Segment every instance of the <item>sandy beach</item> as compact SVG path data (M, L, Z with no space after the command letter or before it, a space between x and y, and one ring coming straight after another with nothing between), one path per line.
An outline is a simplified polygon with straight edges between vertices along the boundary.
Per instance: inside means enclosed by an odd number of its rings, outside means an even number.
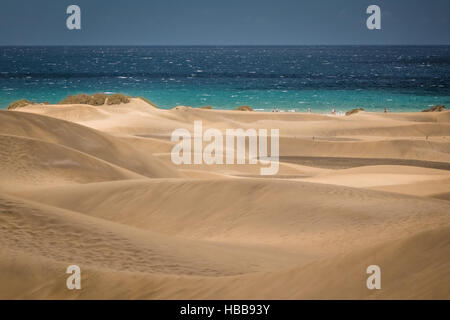
M450 112L381 113L361 112L346 117L309 113L231 111L181 107L165 111L134 97L130 103L110 106L68 105L32 105L0 113L0 299L450 299ZM195 120L201 120L204 128L279 129L280 170L273 176L260 176L259 165L184 164L177 166L171 160L171 133L180 127L192 131ZM83 289L71 291L66 288L66 267L73 264L81 267ZM377 264L382 269L382 290L368 290L366 267Z

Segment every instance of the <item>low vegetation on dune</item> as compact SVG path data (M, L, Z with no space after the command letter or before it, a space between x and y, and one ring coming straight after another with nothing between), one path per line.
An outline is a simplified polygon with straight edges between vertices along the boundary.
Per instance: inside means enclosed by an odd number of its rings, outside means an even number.
M110 95L103 93L96 93L91 95L82 93L80 94L72 95L68 96L59 102L58 104L81 104L94 106L113 105L125 104L130 102L131 97L127 96L123 94L114 94ZM48 102L39 103L30 101L26 99L23 99L12 102L8 107L8 110L12 110L24 107L29 105L42 104L48 105ZM136 97L155 107L155 105L145 98L141 97Z
M78 94L76 95L71 95L60 101L59 104L90 104L91 100L91 98L89 95L85 94Z
M116 105L124 103L125 104L130 102L130 97L122 94L114 94L108 96L106 101L107 105Z
M31 104L33 104L35 103L25 99L23 99L12 102L8 107L8 110L13 110L19 108L24 107Z
M254 111L252 107L248 106L240 106L234 109L236 111Z
M90 99L91 104L95 106L97 106L104 105L108 97L106 94L102 93L97 93L93 95L92 95Z
M437 106L433 106L428 109L421 111L424 112L441 112L446 110L446 107L442 105L435 105Z
M348 116L353 115L351 114L355 114L361 111L366 111L362 108L357 108L353 109L349 111L347 111L345 115Z
M43 104L47 105L50 103L46 102L38 103L30 101L26 99L23 99L12 102L7 109L9 110L13 110L15 109L24 107L30 105L39 104Z
M192 109L192 107L191 106L187 106L180 105L176 106L169 110L185 110Z
M62 100L59 104L85 104L95 106L99 106L107 104L108 105L117 105L122 103L126 103L130 102L130 97L122 94L115 94L109 95L102 93L96 93L92 95L84 94L71 95Z

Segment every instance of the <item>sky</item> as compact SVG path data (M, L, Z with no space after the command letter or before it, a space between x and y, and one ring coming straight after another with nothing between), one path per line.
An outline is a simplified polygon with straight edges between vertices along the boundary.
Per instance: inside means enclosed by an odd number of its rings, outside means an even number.
M399 45L450 44L450 0L444 0L48 0L47 0L1 0L0 9L0 45L364 45ZM366 8L374 3L381 8L381 30L369 30L366 26ZM74 4L81 8L81 30L70 30L66 27L67 7Z

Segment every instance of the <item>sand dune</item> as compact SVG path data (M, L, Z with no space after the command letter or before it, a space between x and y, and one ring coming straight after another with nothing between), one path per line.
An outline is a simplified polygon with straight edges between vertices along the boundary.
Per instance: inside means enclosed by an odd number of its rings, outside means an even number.
M142 231L122 225L64 210L9 196L2 196L1 210L2 214L1 243L7 249L61 262L77 262L88 267L93 266L111 270L169 274L200 275L208 276L240 274L263 270L271 266L279 267L285 259L274 251L263 249L258 251L250 250L244 246L230 246L206 242L190 241L176 237L169 237L149 231Z
M169 165L162 163L150 154L141 152L131 145L104 133L69 122L42 116L16 112L0 111L0 120L2 124L0 128L0 134L14 135L24 137L36 139L56 144L73 149L122 167L148 177L178 177L181 175Z
M340 142L332 141L317 141L310 139L282 138L280 141L280 156L285 157L305 156L328 157L368 158L383 159L383 158L398 159L419 160L439 162L449 162L450 143L446 142L406 139L398 140L381 140L375 141L371 140L365 141L344 141Z
M2 184L8 184L12 182L24 184L58 184L71 182L82 183L97 181L104 181L143 178L145 177L73 149L59 145L38 140L15 136L0 135L0 176L2 180Z
M5 276L3 283L12 289L2 296L6 298L49 299L55 298L70 299L93 299L101 297L107 299L127 298L132 299L439 299L448 298L449 264L448 257L450 246L447 227L432 232L420 233L401 241L389 242L379 246L341 256L336 256L294 268L285 269L281 268L274 272L258 272L246 275L205 277L184 275L169 275L120 271L114 271L107 268L83 267L83 289L78 291L68 291L61 284L65 282L63 272L67 266L63 263L24 253L12 253L1 249L0 273ZM367 266L375 263L384 269L382 290L370 291L363 285L366 280L365 270Z
M320 247L323 252L338 249L345 243L354 247L386 240L416 231L432 228L448 221L450 203L433 200L407 197L401 195L337 186L291 181L272 181L264 179L242 179L222 180L178 180L172 181L168 180L112 182L42 188L19 193L25 198L138 228L191 239L199 239L229 243L256 244L306 250ZM364 208L358 208L355 203L365 202ZM405 207L412 208L406 211Z
M321 174L311 178L306 178L302 180L304 181L329 184L335 184L361 188L407 184L425 181L432 181L438 184L450 179L450 171L408 166L394 166L369 166L357 167L349 169L335 170L332 172Z
M138 99L132 99L131 103L112 106L58 105L32 105L12 111L0 111L0 284L0 298L63 299L87 298L156 299L321 299L352 298L449 299L450 237L450 112L430 113L379 114L363 112L347 117L293 113L268 113L210 110L182 107L170 110L159 110ZM202 120L204 128L280 129L280 171L273 177L260 177L258 165L173 165L170 159L172 131L179 128L192 129L194 120ZM65 270L70 263L81 266L83 290L67 291ZM382 290L368 290L366 268L374 263L382 268Z
M411 182L392 185L382 185L370 187L369 189L378 190L416 196L430 197L438 199L446 200L450 200L450 179L443 178L437 181L433 179L428 179L423 181L415 182Z

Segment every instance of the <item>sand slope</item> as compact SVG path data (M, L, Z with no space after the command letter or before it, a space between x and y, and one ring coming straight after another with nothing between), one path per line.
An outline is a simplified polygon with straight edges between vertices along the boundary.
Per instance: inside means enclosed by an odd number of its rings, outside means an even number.
M22 197L137 228L185 238L219 241L223 243L234 243L284 247L320 255L326 252L332 252L346 246L354 248L383 241L436 227L449 221L450 203L434 200L409 197L395 194L330 185L288 181L273 181L262 179L221 180L174 180L109 182L45 188L19 193ZM357 205L364 202L364 207Z
M131 145L124 142L111 136L89 128L72 123L38 115L16 112L0 111L0 122L3 124L0 128L0 134L13 135L36 139L61 145L90 155L148 177L178 177L181 175L169 165L160 162L150 154L141 152Z
M92 298L133 299L334 299L338 298L375 299L449 299L450 237L450 112L434 113L376 114L364 112L348 117L307 114L270 113L205 110L183 107L170 110L159 110L138 99L133 99L128 105L94 107L79 105L50 106L34 105L14 111L0 111L0 290L0 298L63 299ZM280 128L280 172L274 177L260 177L258 166L248 165L173 165L170 160L172 130L180 128L192 129L194 120L202 120L204 128ZM66 290L66 267L75 263L82 268L82 291ZM382 268L382 290L368 290L366 268L374 263Z

